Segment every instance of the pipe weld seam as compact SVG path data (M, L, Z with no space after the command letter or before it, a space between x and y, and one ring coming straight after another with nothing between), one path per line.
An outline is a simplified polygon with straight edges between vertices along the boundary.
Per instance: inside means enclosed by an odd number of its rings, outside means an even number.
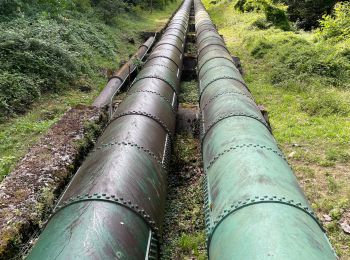
M175 114L177 113L175 108L172 105L171 101L166 97L157 92L149 90L139 90L137 91L133 91L128 93L129 96L134 94L141 93L148 93L153 94L158 96L168 103L170 106L173 113Z
M106 148L111 148L111 147L116 145L119 146L128 146L137 148L137 149L146 153L150 156L165 170L166 170L166 165L151 151L142 146L141 146L136 143L130 142L125 142L115 141L109 143L103 144L100 146L92 150L91 153L93 153Z
M202 78L210 71L214 69L221 68L229 68L234 70L240 74L241 74L239 70L237 68L233 62L231 62L234 67L233 67L226 65L221 65L215 66L215 65L206 69L206 70L201 77ZM248 90L247 86L246 87Z
M143 220L151 229L158 238L159 236L159 229L156 225L156 223L145 210L136 204L131 202L130 200L126 201L123 197L118 197L114 195L109 195L105 193L94 193L93 195L89 194L79 195L68 200L63 202L62 206L57 206L53 212L50 216L47 222L47 224L51 218L56 214L63 209L75 204L83 202L92 201L100 201L104 202L113 203L121 206L128 209L143 219Z
M285 158L283 154L279 152L279 150L263 145L255 144L240 144L242 145L238 145L230 147L226 149L222 152L213 157L213 159L211 160L206 168L206 170L209 170L216 161L222 156L232 151L237 150L244 148L255 148L264 149L268 151L270 151L274 153L280 157L285 161L288 163L287 159Z
M208 86L213 83L219 80L226 79L231 79L236 81L242 84L247 88L247 85L242 81L238 78L237 77L229 76L220 76L218 77L217 77L213 79L206 84L202 87L202 92L201 90L202 94Z
M176 20L172 20L169 24L168 26L171 27L169 26L176 25L174 26L179 25L183 28L183 30L184 28L186 32L188 26L187 22L185 25L182 23L176 22Z
M168 56L162 55L157 55L155 56L151 56L146 60L148 61L158 58L163 58L167 59L171 61L179 68L179 65L172 59Z
M176 49L164 48L167 46L158 45L160 46L158 46L153 50L158 51L162 52L160 51L164 51L175 52L173 51L178 49ZM182 53L180 52L179 52L180 54ZM151 60L154 58L150 59ZM164 58L163 56L162 58Z
M226 46L225 47L225 43L221 44L217 43L209 43L211 44L206 45L203 47L197 50L197 55L199 56L203 50L207 49L206 48L214 46L218 46L223 47L223 49L227 51L228 52L229 52ZM208 51L204 54L206 54L212 51L223 50L221 49L214 49L209 51Z
M174 84L169 81L168 80L163 78L156 75L144 75L146 76L141 76L135 79L135 82L134 80L133 85L137 82L143 79L153 78L158 79L166 83L172 88L174 92L178 95L178 91L176 86L174 86Z
M202 68L206 63L212 60L217 59L225 59L233 63L234 65L233 59L232 61L232 57L230 56L231 58L229 58L222 56L224 57L218 56L214 56L216 57L212 57L207 60L202 64L201 65L199 69L198 67L197 74L199 75Z
M213 31L217 33L217 29L214 27L210 28L207 28L203 29L197 33L197 38L198 38L200 34L206 31Z
M124 80L118 76L112 76L108 78L108 82L107 83L113 79L118 79L122 82L124 82ZM129 76L128 74L127 76Z
M215 231L222 221L230 215L235 212L243 208L254 205L258 204L267 203L272 203L281 204L293 207L300 210L304 212L312 218L317 224L324 233L325 231L321 223L318 219L316 215L310 207L299 202L295 202L294 200L288 200L284 197L270 196L256 196L253 198L249 198L244 201L239 201L231 205L230 208L223 210L223 213L219 215L217 219L213 221L213 226L208 228L209 232L207 234L208 239L207 243L207 247L209 250L211 239Z
M156 63L156 64L147 65L147 62L144 66L144 68L148 67L149 66L153 67L156 66L163 67L168 69L174 73L176 73L173 69L165 65Z
M208 39L213 38L218 39L223 41L222 37L218 36L220 35L214 34L216 35L210 35L203 38L198 42L197 41L197 45L199 45L204 41Z
M167 33L166 36L173 36L177 38L183 43L184 43L184 39L186 39L184 37L182 38L179 36L170 32L171 33Z
M237 91L228 91L224 92L217 94L211 98L209 100L204 106L202 109L202 110L206 110L205 109L212 101L221 96L228 95L240 95L248 98L255 102L253 98L251 96L241 92Z
M233 113L230 113L224 114L216 119L214 122L209 125L206 129L202 128L202 144L207 134L210 130L212 128L218 123L223 120L226 119L233 117L248 117L256 120L263 124L270 132L272 131L270 127L266 122L265 120L255 115L241 112L237 112ZM203 121L200 123L204 123Z
M147 117L154 120L155 121L163 127L163 128L170 136L172 139L172 133L165 123L158 117L149 113L142 111L128 111L126 112L120 113L112 117L110 121L108 122L107 126L109 126L112 122L121 117L129 115L139 115Z
M154 47L156 48L163 45L169 45L175 47L178 51L182 53L182 50L176 45L172 43L159 41L159 43ZM181 40L182 44L183 44L183 43Z

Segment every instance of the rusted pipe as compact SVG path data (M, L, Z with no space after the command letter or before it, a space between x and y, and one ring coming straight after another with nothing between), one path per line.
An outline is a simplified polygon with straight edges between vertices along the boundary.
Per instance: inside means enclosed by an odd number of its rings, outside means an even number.
M130 58L128 62L123 65L120 69L114 72L112 77L109 80L106 86L95 100L92 106L101 107L105 107L111 104L114 97L117 92L118 92L130 75L130 74L134 72L138 65L138 62L142 61L144 57L150 49L154 43L155 37L153 36L148 38L146 42L140 46L136 53Z

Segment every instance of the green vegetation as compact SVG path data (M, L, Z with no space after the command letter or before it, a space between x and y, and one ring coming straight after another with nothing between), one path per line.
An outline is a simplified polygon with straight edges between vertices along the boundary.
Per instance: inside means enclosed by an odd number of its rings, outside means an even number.
M137 33L148 28L150 24L146 22L145 15L147 11L141 11L140 5L136 6L132 4L116 0L106 0L92 1L86 0L64 1L48 1L40 0L18 1L1 1L0 6L0 96L0 121L27 110L29 106L43 94L49 92L59 92L66 89L92 88L94 84L93 78L98 76L100 68L114 69L118 64L121 58L126 58L129 53L137 47L141 40ZM154 1L155 6L164 7L167 1Z
M202 260L206 259L205 241L206 237L204 229L203 197L202 184L203 180L201 166L199 146L200 144L198 139L186 134L178 134L175 139L174 148L170 169L172 169L169 175L169 183L166 212L165 225L165 229L163 237L164 242L162 246L162 251L163 259L195 259Z
M332 243L341 259L350 259L350 236L343 231L340 226L350 208L350 120L350 77L349 6L348 2L337 4L332 15L326 15L320 23L320 28L312 32L305 32L297 30L291 21L291 31L284 31L272 23L267 21L265 13L261 10L253 10L249 12L245 12L235 9L236 2L223 2L211 3L207 0L205 3L212 18L223 35L232 54L241 58L246 80L258 104L262 104L267 108L275 137L289 160L308 198L319 217L323 221ZM323 216L330 216L331 221Z
M262 11L265 15L266 23L269 23L283 30L290 30L290 26L285 12L283 9L283 6L279 6L268 0L238 0L234 6L234 8L243 12ZM259 26L259 22L259 21L255 24ZM261 26L263 26L263 24L260 25Z
M311 0L313 1L307 0L274 0L285 3L288 7L287 11L289 17L291 21L296 22L296 25L300 28L308 30L319 26L319 21L324 14L330 14L333 8L336 3L343 0Z
M16 163L37 140L71 107L78 104L92 104L93 100L106 84L105 71L117 68L121 60L127 60L130 54L132 54L143 41L138 34L143 31L155 31L165 24L167 20L178 5L178 1L168 5L162 10L156 10L151 13L147 10L134 10L134 14L128 13L120 14L115 19L115 24L110 26L96 20L85 17L67 19L66 23L61 24L54 19L49 18L35 21L30 25L30 19L21 17L12 21L0 23L0 31L5 32L0 38L0 53L5 52L7 56L0 58L0 117L8 119L0 124L0 181L12 170ZM71 71L62 66L55 59L49 49L39 47L34 50L25 49L30 41L29 37L19 38L21 33L31 35L42 41L45 46L52 44L51 48L68 48L64 51L69 54L67 60L72 63L83 64L82 68L87 68L88 74L82 74L76 78ZM45 93L38 89L38 85L26 85L25 82L45 81L49 83L51 75L58 85L49 85L53 87ZM1 48L6 41L8 34L18 40L10 40L7 46L11 46L19 41L24 41L21 51L14 48L8 52ZM32 73L19 63L22 59L41 66L39 71L32 63ZM63 83L65 72L74 82ZM16 115L12 113L27 110L30 103L32 103L28 112L22 115ZM10 72L3 64L11 65L16 72ZM66 36L71 39L70 43L61 37L65 31ZM11 99L12 104L19 104L19 107L12 107L7 104ZM27 31L19 26L18 22L22 22ZM13 92L8 91L10 86L14 86ZM12 27L6 28L5 24L12 24ZM55 69L62 77L55 75ZM27 72L18 72L21 68ZM2 108L6 107L6 115ZM3 95L6 93L10 93L10 96ZM19 73L21 77L14 77Z

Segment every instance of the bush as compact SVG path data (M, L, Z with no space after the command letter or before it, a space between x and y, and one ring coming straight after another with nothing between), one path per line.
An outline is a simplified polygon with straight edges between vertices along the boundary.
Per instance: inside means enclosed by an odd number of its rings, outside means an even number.
M266 21L271 23L277 27L283 30L290 30L290 26L284 10L281 9L268 0L239 0L235 3L234 8L242 12L245 12L260 11L264 13L266 18Z
M27 108L34 100L40 96L40 90L38 87L38 82L31 78L23 74L16 73L0 72L0 121L4 120L8 116L14 113L24 112Z
M287 13L290 20L296 23L299 28L306 30L310 30L319 26L319 21L324 14L330 14L334 6L339 0L287 0L283 1L288 5Z
M18 18L10 22L0 24L0 70L0 83L1 91L0 110L1 118L24 112L32 102L45 92L58 92L68 87L79 87L82 78L86 75L93 75L97 65L97 60L112 61L116 57L117 43L113 34L105 25L84 20L62 19L62 21L50 19L38 19L40 20Z
M334 11L334 16L328 15L324 15L320 23L321 28L316 33L324 39L331 39L335 41L343 41L350 38L350 2L345 2L343 3L339 3L335 6Z

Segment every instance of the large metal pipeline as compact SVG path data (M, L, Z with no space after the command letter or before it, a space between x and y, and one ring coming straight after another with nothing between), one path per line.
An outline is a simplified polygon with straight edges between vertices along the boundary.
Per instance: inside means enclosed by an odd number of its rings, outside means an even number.
M202 122L202 155L206 175L205 186L207 241L208 255L210 259L284 259L312 260L336 259L336 256L322 227L299 186L295 176L272 135L268 124L259 110L239 71L235 66L223 40L218 33L200 0L194 0L195 10L195 23L198 51L198 73Z
M135 54L118 70L114 72L112 77L110 77L106 86L95 100L92 106L100 107L104 107L112 103L113 98L128 78L134 72L137 67L137 61L142 61L142 60L150 49L153 44L155 40L154 36L147 38L147 41L140 46Z
M87 157L63 194L46 226L29 254L27 259L157 259L159 252L158 239L162 226L166 193L166 175L171 143L175 129L175 115L184 47L191 4L191 0L185 0L173 18L161 39L156 45L143 68L135 79L126 97L116 110L104 132L97 142L96 147Z

